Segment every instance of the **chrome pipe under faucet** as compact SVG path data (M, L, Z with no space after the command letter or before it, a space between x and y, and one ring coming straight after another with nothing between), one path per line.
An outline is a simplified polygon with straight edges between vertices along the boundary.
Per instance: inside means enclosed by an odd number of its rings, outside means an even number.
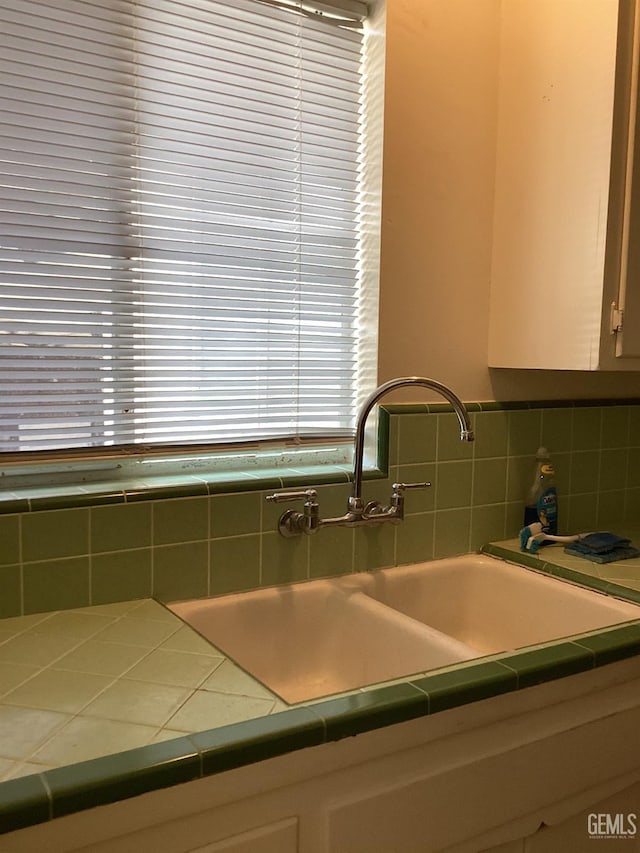
M348 510L343 516L321 519L316 490L310 489L294 492L275 493L266 497L268 502L280 502L296 500L304 500L303 513L290 509L285 511L280 518L278 527L281 534L287 537L313 533L325 526L372 526L388 521L398 523L404 519L404 493L406 489L428 488L431 483L393 483L390 505L384 506L374 501L365 505L362 498L363 465L366 422L374 406L388 393L401 387L418 386L437 392L449 402L457 416L460 426L460 440L473 441L474 437L469 415L463 403L451 389L441 383L425 377L409 376L390 380L376 388L364 402L358 414L354 447L354 463L353 490L348 502Z

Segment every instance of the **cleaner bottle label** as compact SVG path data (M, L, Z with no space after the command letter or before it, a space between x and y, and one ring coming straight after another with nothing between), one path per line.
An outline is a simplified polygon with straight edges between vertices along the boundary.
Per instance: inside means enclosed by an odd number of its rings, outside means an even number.
M542 525L542 532L557 536L557 519L558 515L557 494L555 487L548 487L540 496L537 502L537 507L536 507L538 519Z

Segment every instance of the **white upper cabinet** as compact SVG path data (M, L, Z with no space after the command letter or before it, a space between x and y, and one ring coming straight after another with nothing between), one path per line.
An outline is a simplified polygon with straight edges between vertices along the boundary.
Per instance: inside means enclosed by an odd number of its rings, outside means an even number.
M635 149L638 49L636 0L505 0L502 5L494 233L489 340L489 365L495 367L585 370L640 370L640 115Z

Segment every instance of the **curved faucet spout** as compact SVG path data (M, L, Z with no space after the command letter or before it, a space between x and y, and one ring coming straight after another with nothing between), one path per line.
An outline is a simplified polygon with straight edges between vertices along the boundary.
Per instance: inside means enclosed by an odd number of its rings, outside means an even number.
M280 534L287 538L314 533L323 527L338 526L376 526L387 522L397 524L404 520L404 492L409 489L428 488L431 484L427 482L411 483L393 483L390 505L382 505L376 501L371 501L365 507L362 496L363 463L366 420L375 404L390 391L406 386L419 386L437 392L451 404L458 418L461 440L470 441L474 439L470 418L465 406L450 388L432 379L414 376L392 379L378 387L365 401L360 410L357 420L354 453L354 472L353 493L349 499L347 512L343 515L329 518L321 518L316 491L310 488L300 492L278 493L266 497L267 501L274 502L304 499L304 512L289 509L281 515L278 526Z
M407 386L419 386L437 392L451 404L459 420L461 433L460 438L465 441L474 441L474 436L469 415L463 403L452 390L443 384L429 378L414 376L393 379L379 386L364 402L359 413L357 421L354 451L354 473L353 492L349 502L350 509L355 512L362 512L363 507L362 496L362 488L364 445L366 421L374 405L388 393L396 389Z

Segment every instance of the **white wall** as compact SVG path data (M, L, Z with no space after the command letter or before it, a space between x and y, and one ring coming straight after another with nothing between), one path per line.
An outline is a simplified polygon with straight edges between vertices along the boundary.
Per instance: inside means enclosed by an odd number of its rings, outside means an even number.
M495 370L487 368L488 305L491 269L492 214L496 143L500 0L387 0L387 35L381 269L379 380L406 374L425 374L451 385L464 400L580 398L640 395L640 377L636 374ZM421 392L408 392L397 399L424 399Z

